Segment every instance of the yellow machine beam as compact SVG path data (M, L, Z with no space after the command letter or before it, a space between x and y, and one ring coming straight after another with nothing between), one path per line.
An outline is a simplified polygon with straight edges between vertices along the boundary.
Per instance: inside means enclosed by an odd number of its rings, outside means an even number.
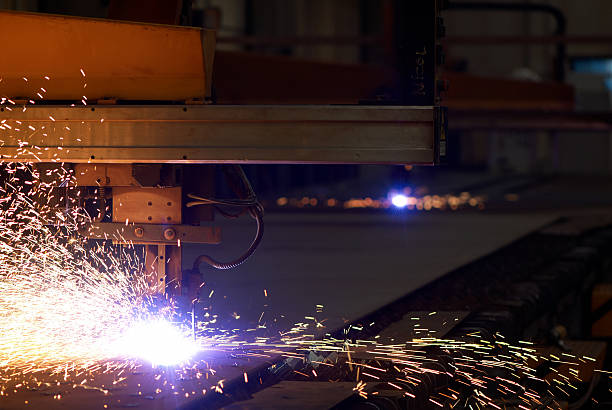
M158 25L32 13L0 11L0 34L8 41L3 41L0 92L1 97L40 100L39 93L47 100L80 100L85 96L90 100L114 99L123 100L151 100L180 101L204 98L210 94L210 81L205 77L211 74L214 51L214 31L188 27Z

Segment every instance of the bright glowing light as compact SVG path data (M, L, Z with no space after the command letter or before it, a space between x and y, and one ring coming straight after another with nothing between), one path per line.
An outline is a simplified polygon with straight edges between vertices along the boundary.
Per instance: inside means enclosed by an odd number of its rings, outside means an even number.
M78 372L99 368L100 363L107 363L104 368L122 370L132 367L138 355L129 356L115 349L116 343L137 323L150 316L151 292L138 254L126 247L118 249L103 243L85 247L85 243L75 236L83 217L77 207L58 212L44 202L38 203L34 198L51 198L50 185L40 181L39 174L24 164L5 164L4 170L11 179L0 185L0 315L0 369L22 374L43 371L54 373ZM70 175L60 168L55 175L67 181ZM52 227L60 221L66 231L58 231ZM158 317L165 317L169 308L159 311Z
M129 328L116 344L115 349L119 355L124 356L143 359L154 365L159 365L166 366L183 364L189 361L199 349L197 342L193 339L188 329L184 327L180 327L162 319L153 320L138 322Z
M401 194L396 194L392 196L391 201L394 206L398 208L403 208L407 206L408 204L408 199L405 195Z

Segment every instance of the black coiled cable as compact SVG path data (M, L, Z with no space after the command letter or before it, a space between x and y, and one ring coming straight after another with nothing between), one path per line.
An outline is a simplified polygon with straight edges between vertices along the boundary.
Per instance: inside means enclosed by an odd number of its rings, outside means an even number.
M193 267L193 272L198 272L200 264L205 263L217 269L222 270L232 269L242 264L254 253L260 242L263 236L264 229L263 214L263 208L259 203L248 208L249 214L257 221L257 229L256 234L250 246L245 253L235 260L228 262L221 262L214 259L208 255L201 255L196 258Z
M193 267L193 272L199 272L199 266L203 263L220 270L232 269L242 264L253 254L260 243L263 236L264 229L263 214L264 213L263 206L258 202L255 194L242 168L238 165L226 168L227 178L236 177L242 182L244 199L225 199L207 198L193 194L189 194L188 197L195 200L186 204L187 207L202 205L214 205L217 211L227 218L236 218L248 211L251 216L257 222L257 230L254 238L250 246L241 256L230 262L220 262L208 255L201 255L196 258ZM220 206L240 207L244 210L234 213L225 211Z

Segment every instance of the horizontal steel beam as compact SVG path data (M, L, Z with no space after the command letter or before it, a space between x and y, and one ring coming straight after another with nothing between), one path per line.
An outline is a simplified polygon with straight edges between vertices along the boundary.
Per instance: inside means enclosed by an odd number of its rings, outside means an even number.
M450 118L449 127L452 131L465 130L527 131L570 131L593 132L607 132L612 131L612 112L589 112L530 110L492 110L470 109L459 109L449 108L449 114Z
M287 106L149 105L82 106L72 107L49 105L24 106L4 104L0 110L0 140L4 141L0 149L2 160L23 161L90 163L373 163L400 164L434 164L437 158L437 134L434 107L383 106Z

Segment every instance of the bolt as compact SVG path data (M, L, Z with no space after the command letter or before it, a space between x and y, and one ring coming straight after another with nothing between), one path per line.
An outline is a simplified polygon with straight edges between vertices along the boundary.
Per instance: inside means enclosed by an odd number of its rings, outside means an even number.
M134 233L136 237L142 238L144 235L144 229L141 227L137 227L134 229Z
M176 237L176 231L172 228L168 228L164 230L163 235L166 240L171 241L175 239Z

